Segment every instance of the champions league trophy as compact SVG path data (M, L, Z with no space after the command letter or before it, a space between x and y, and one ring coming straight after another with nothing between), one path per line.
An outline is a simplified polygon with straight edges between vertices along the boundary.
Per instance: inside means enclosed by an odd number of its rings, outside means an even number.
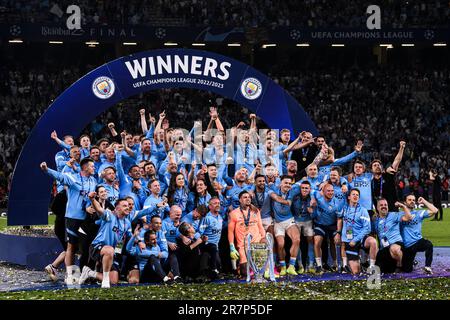
M266 243L251 243L252 235L249 233L245 239L245 250L247 258L247 277L246 281L249 282L251 281L251 269L254 274L254 282L260 283L264 282L264 274L268 267L270 281L275 282L274 266L273 253L273 238L270 233L266 233Z

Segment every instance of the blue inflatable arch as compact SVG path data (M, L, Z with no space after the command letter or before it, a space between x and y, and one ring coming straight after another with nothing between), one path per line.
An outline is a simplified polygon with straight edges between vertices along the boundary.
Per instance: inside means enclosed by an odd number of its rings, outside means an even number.
M60 136L68 134L76 136L97 116L120 101L140 93L163 88L175 88L180 87L211 91L245 106L263 120L273 129L289 128L293 135L304 129L317 135L316 127L300 105L282 88L263 74L243 63L221 55L204 51L185 49L169 49L148 51L122 57L99 67L78 80L60 95L41 117L25 143L15 167L9 196L8 225L34 225L47 224L47 218L52 180L40 171L39 164L44 160L54 169L54 156L60 149L50 137L51 130L56 130Z

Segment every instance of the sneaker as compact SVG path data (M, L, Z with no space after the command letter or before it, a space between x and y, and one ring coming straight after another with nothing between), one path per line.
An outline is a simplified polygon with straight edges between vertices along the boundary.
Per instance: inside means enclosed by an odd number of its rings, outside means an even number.
M269 279L270 279L270 275L269 270L266 270L264 274L264 278ZM276 274L274 271L274 274L275 278L279 278L280 276L278 272Z
M307 269L307 272L312 274L316 274L314 273L316 272L314 267L313 265L309 265Z
M433 274L431 267L426 266L423 268L426 273L429 274Z
M281 276L286 276L287 270L286 271L286 266L282 266L279 274Z
M289 265L289 267L287 269L287 274L295 276L299 275L298 274L295 270L295 269L294 265Z
M331 272L338 272L338 266L334 265L332 266L331 266L330 270L331 268Z
M332 269L328 264L324 264L322 268L324 270L322 271L331 272L332 270Z
M78 282L80 285L85 283L85 282L89 277L89 272L92 271L88 266L84 266L82 270L82 272Z
M297 268L297 273L300 274L306 273L305 272L305 270L302 264L300 264L298 270Z
M166 276L163 278L163 283L169 285L173 283L173 281L170 277Z
M280 274L277 268L275 266L274 268L274 273L276 278L277 278L281 275Z
M324 271L322 267L323 266L316 266L315 271L316 274L321 275L325 272Z
M110 282L109 281L107 282L103 282L102 280L101 288L110 288Z
M183 283L183 281L181 277L179 276L175 276L173 280L175 283Z
M349 266L347 265L345 265L342 269L342 273L344 274L348 273L351 274L352 272Z
M413 266L417 266L419 262L416 260L414 260L413 265Z
M67 276L65 279L65 282L67 286L73 286L75 283L75 278L71 276Z
M50 264L45 267L45 271L48 275L52 281L56 282L58 279L56 272L56 269L52 266L54 265Z

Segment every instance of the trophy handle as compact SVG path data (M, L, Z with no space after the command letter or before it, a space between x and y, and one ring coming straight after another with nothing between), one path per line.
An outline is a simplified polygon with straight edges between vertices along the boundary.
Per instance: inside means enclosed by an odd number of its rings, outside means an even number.
M247 268L246 266L247 272L247 276L246 281L249 282L251 281L250 268L250 264L254 263L253 262L251 256L251 245L252 235L249 233L244 239L244 248L246 249L247 261ZM253 266L252 267L253 269Z
M268 247L268 253L269 257L268 259L269 269L269 273L270 279L272 282L276 282L276 280L274 272L275 264L274 266L273 251L273 247L274 241L273 237L271 233L267 232L266 235L266 240Z

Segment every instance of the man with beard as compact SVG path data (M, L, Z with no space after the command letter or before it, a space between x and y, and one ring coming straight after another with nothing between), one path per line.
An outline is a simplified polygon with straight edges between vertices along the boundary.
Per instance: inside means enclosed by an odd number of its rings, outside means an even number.
M142 205L145 200L147 196L141 182L141 173L139 167L136 165L131 166L128 172L128 175L125 175L124 169L122 165L122 157L118 153L116 160L116 165L117 173L119 184L119 197L122 198L129 196L133 197L136 211L142 208ZM119 146L119 152L121 149Z
M333 271L337 271L337 260L335 247L340 245L341 241L342 219L338 219L338 214L342 208L342 204L334 196L334 189L331 184L327 183L323 188L321 192L315 191L312 194L313 201L312 202L312 206L316 208L313 215L314 225L314 245L316 264L316 273L321 274L323 273L322 262L322 244L324 239L330 240L331 253L334 261ZM328 261L324 261L325 264Z
M280 179L280 187L268 192L272 202L272 209L274 217L274 230L277 248L279 263L281 267L280 276L285 276L286 274L293 275L298 275L295 269L296 259L299 247L300 239L299 231L295 223L294 217L291 210L291 202L289 199L290 192L293 179L289 176L282 176ZM290 254L289 267L286 269L285 252L285 239L286 233L291 240L292 244L289 252Z
M97 172L103 172L105 168L110 167L114 167L117 171L116 164L116 154L115 150L113 146L108 146L110 147L106 148L104 156L105 156L105 158L102 162L102 164L99 168L99 171ZM99 181L101 179L99 182L103 181L101 177L99 177Z
M77 250L79 241L79 229L86 216L86 209L89 203L88 194L95 191L97 183L96 179L93 176L95 169L92 159L86 158L81 161L81 172L75 175L68 173L60 173L54 170L48 168L46 163L44 162L40 164L40 168L50 176L68 187L67 194L68 199L66 212L65 216L66 220L66 237L68 244L65 258L65 262L67 274L66 283L71 286L75 283L73 275L74 265L74 256Z
M249 191L252 189L252 185L249 185L245 183L247 179L248 174L247 169L243 168L240 168L235 174L235 179L233 180L234 184L230 189L226 190L226 198L230 201L233 208L234 209L238 208L240 204L239 203L239 195L243 190Z
M153 162L146 162L144 165L144 176L141 177L142 182L143 180L143 185L147 186L149 182L155 179L158 179L156 173L156 168Z
M180 221L182 212L181 208L177 205L173 205L170 209L169 216L162 221L163 227L169 250L169 256L168 254L169 263L171 267L171 271L174 277L173 280L176 282L182 281L181 280L179 268L179 264L177 258L177 246L176 239L179 235L178 229L181 223Z
M295 182L299 181L298 180L298 176L297 173L298 171L297 166L297 162L294 160L288 160L286 163L286 171L287 171L286 175L293 177Z
M292 154L291 159L297 161L298 171L298 176L301 177L305 176L306 174L305 168L312 163L320 149L314 142L313 135L309 132L301 132L297 138L283 151L285 155L289 153L292 149Z
M307 267L309 272L315 272L313 265L314 261L314 241L313 237L314 235L312 217L314 209L311 205L311 187L309 181L303 181L299 184L294 184L291 190L289 200L292 200L292 207L294 218L300 233L304 237L301 239L300 246L302 257L302 259L298 259L298 263L299 267L297 273L301 274L305 272L303 264L306 263L306 256L308 256L309 263ZM302 246L303 239L307 241L307 246Z
M231 211L229 215L228 232L228 240L230 247L230 255L233 260L239 260L239 266L241 277L247 276L247 261L245 244L248 234L252 235L251 243L264 242L265 240L265 232L261 221L261 217L258 209L251 205L251 195L245 190L239 194L240 203L240 207ZM236 241L236 248L235 245L235 239Z
M274 140L268 139L267 139L264 145L264 148L258 150L258 158L260 162L263 167L270 163L271 164L275 167L279 174L282 174L283 171L282 162L280 159L280 152L277 151L278 146L276 146Z
M380 198L377 203L377 214L373 220L374 228L377 234L380 248L376 258L376 265L379 266L382 273L387 273L398 272L402 269L403 251L403 241L400 230L400 223L410 221L412 216L408 207L402 203L396 201L395 205L402 208L405 212L389 212L389 207L386 199Z
M221 236L223 219L220 213L221 207L219 198L214 197L209 200L209 208L210 210L200 223L199 228L199 232L201 236L205 241L201 245L201 251L209 253L210 257L209 269L211 270L210 275L213 279L219 277L218 264L219 264L218 257L218 251L219 243ZM205 265L202 272L205 276L208 270Z
M119 192L116 185L116 169L113 167L107 167L103 172L102 174L104 182L99 185L104 186L106 190L108 195L107 199L113 206L119 198Z
M292 152L293 151L289 151L285 153L284 151L288 148L290 140L290 136L291 134L289 129L282 129L280 132L280 143L277 148L278 153L279 151L279 156L282 166L282 171L280 171L280 175L288 174L288 171L287 162L291 160Z
M80 172L80 156L81 158L80 148L77 146L73 146L70 150L70 157L69 161L67 161L65 166L64 167L61 172L64 173L68 173L75 174L79 172Z
M371 169L373 177L371 186L372 190L373 203L376 203L376 200L380 198L385 198L388 202L389 208L392 208L392 211L398 211L394 204L397 200L396 182L395 175L402 159L406 144L404 141L400 141L400 147L398 153L395 158L391 166L384 171L382 164L380 160L373 160L371 164Z
M100 159L100 151L99 147L95 146L92 146L90 150L90 155L89 157L94 161L95 171L94 177L98 180L99 174L99 170L102 163L102 162Z
M418 198L418 203L426 206L427 210L415 210L416 202L414 194L411 194L406 197L406 206L411 210L412 220L405 222L401 221L400 230L402 237L404 246L403 265L403 270L406 272L412 272L415 257L418 252L425 252L425 258L426 256L424 271L428 274L432 274L431 266L433 257L433 244L429 240L422 238L422 223L425 218L430 218L436 214L438 210L435 206L421 197Z

